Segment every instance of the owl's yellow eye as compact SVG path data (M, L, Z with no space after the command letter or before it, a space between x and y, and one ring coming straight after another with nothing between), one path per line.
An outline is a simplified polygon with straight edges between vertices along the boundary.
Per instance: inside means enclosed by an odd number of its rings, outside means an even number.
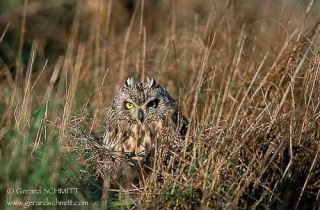
M159 103L159 100L155 99L157 100L154 100L148 103L147 106L153 108L157 108Z
M149 106L153 108L156 108L157 104L153 101L154 102L151 102Z
M127 109L132 109L134 106L132 103L128 102L125 104Z

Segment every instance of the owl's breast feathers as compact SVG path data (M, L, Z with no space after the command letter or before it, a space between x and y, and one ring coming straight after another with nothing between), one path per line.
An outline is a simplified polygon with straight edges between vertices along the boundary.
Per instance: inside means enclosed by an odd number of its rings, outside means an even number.
M150 128L147 126L143 124L135 124L127 131L125 131L125 134L121 140L123 147L123 152L128 155L134 160L143 161L146 156L148 155L152 145L152 141L154 140L154 135Z
M156 142L159 144L163 143L166 144L172 140L172 142L183 141L185 135L187 131L188 123L187 119L182 116L178 116L178 111L167 112L169 113L162 119L154 120L147 120L143 123L133 122L129 122L125 120L121 120L119 119L117 124L107 126L107 139L111 140L111 142L119 144L119 148L129 157L134 160L144 162L151 152ZM174 127L175 129L171 129Z

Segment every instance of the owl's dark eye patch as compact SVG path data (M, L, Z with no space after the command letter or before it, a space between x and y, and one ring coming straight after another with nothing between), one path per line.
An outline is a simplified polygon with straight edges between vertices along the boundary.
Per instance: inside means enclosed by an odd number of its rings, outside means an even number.
M159 99L154 99L156 100L153 100L147 103L147 107L152 108L157 108L159 103Z

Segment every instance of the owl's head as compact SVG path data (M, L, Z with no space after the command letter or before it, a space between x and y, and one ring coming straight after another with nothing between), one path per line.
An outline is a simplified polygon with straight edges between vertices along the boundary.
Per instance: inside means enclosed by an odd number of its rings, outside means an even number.
M118 120L126 120L131 123L137 123L142 124L165 119L167 114L171 112L176 109L176 103L165 89L158 85L156 81L152 78L147 77L146 81L142 83L134 83L133 78L128 78L115 96L114 101L112 105L112 109L116 112L121 119Z

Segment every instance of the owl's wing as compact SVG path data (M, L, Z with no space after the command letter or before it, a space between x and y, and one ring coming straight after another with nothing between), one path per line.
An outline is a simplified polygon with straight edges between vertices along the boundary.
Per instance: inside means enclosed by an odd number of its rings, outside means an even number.
M183 140L187 132L188 128L188 123L189 125L187 118L181 115L180 114L178 110L175 110L171 116L171 120L173 123L175 127L176 132L180 132L179 133Z
M188 129L188 125L189 123L186 117L183 116L181 120L180 127L180 135L184 138L186 134Z

